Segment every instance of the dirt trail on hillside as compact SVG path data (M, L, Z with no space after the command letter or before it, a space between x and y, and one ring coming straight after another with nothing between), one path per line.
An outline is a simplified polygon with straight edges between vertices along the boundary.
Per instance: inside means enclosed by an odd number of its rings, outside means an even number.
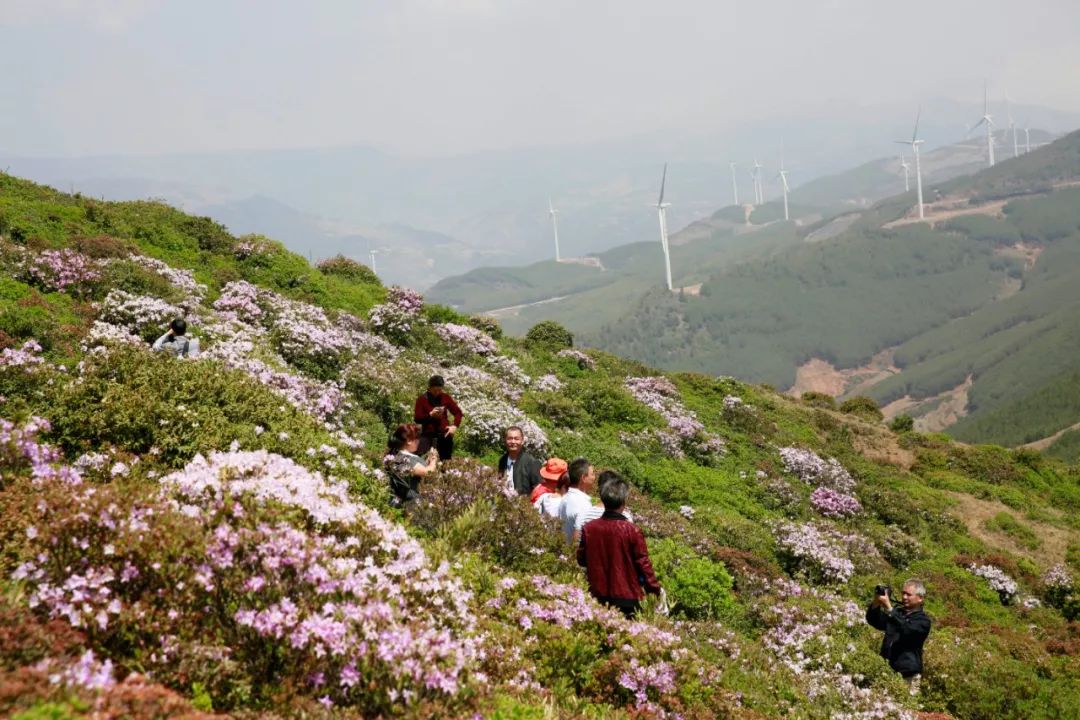
M482 314L497 318L517 316L522 309L559 301L569 296L558 296L528 303L510 306L484 311Z
M889 228L909 224L925 222L932 226L939 222L960 216L981 214L1000 218L1004 217L1003 210L1004 205L1014 200L1046 195L1046 192L1033 192L977 205L970 205L970 196L946 196L929 203L924 202L924 219L918 218L917 207L913 206L902 218L886 224L882 227ZM1080 181L1065 181L1051 185L1055 190L1064 188L1080 186Z
M1080 430L1080 421L1055 433L1042 439L1021 445L1019 447L1032 449L1042 451L1046 450L1065 434L1074 430Z

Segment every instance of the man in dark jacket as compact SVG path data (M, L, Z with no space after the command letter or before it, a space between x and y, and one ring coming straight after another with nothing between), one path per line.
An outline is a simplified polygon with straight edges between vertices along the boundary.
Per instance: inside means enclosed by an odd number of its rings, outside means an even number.
M867 610L866 621L875 628L885 632L880 653L889 663L891 668L905 677L912 695L918 692L923 663L922 659L923 647L931 628L931 621L922 608L926 591L923 582L911 578L904 583L902 590L902 607L893 608L887 592L876 595Z
M624 479L616 475L600 491L605 510L603 516L584 525L577 551L577 562L586 568L591 593L600 603L618 608L630 619L637 613L645 593L660 595L661 588L653 570L644 537L640 529L622 515L630 488Z
M506 452L499 458L498 469L499 475L506 479L507 489L519 495L529 496L534 488L541 483L540 470L541 465L539 461L524 449L524 439L523 430L517 426L511 426L506 429L504 437Z
M414 421L422 426L422 434L418 453L424 455L430 447L437 447L440 460L449 460L452 456L454 445L453 437L462 421L463 415L458 405L449 394L444 391L445 380L439 375L433 375L428 382L428 391L417 398L414 407Z

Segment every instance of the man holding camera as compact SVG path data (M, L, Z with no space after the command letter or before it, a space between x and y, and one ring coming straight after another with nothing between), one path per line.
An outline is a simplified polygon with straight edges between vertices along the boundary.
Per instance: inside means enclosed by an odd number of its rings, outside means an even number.
M888 661L891 668L902 675L907 682L912 695L917 694L923 665L922 656L924 643L931 629L931 621L922 608L926 590L923 582L909 578L902 587L901 606L894 608L889 597L890 586L880 585L875 588L875 598L867 609L866 622L884 633L880 654Z

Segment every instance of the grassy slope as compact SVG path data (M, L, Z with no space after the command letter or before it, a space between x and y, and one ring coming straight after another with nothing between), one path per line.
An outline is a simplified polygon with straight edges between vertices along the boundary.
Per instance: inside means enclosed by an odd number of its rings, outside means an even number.
M1058 612L1047 609L1029 611L1003 606L985 583L957 567L958 553L980 558L1000 554L1030 591L1038 591L1037 574L1051 563L1080 557L1080 503L1076 468L994 448L964 448L937 437L912 434L898 438L880 426L836 413L806 407L763 388L691 374L675 376L684 404L727 443L727 454L716 464L669 458L654 449L625 443L620 431L664 426L621 388L623 377L652 372L636 363L598 352L598 370L591 372L516 340L504 340L501 347L534 376L554 372L566 385L565 404L533 388L520 401L550 435L554 449L566 457L586 453L597 465L618 467L646 494L635 501L654 548L662 541L683 547L703 537L719 549L701 552L700 560L715 566L724 560L737 577L735 605L721 624L734 632L744 660L725 664L720 687L741 693L750 717L826 717L830 707L803 695L795 676L764 661L759 641L774 616L759 610L744 563L775 569L785 563L767 526L776 520L820 520L807 503L809 489L785 479L776 448L796 444L839 458L858 480L865 515L838 526L864 535L887 560L870 558L838 593L861 604L874 583L918 574L932 588L928 608L939 623L930 644L924 705L969 720L1006 716L1054 717L1077 698L1075 657L1050 652L1072 637ZM324 275L285 252L260 265L234 258L233 241L218 228L156 204L97 204L3 177L0 181L0 233L32 244L65 245L78 235L108 232L176 265L191 267L216 290L230 278L245 277L283 293L361 314L382 294L379 287ZM204 433L176 440L174 463L221 446L230 436L304 461L303 446L320 442L325 431L295 413L275 410L278 403L245 381L207 365L214 387L244 386L244 394L216 393L229 412ZM1005 534L981 530L958 512L958 499L975 499L1011 513L1039 536L1065 538L1060 543L1030 551ZM987 255L956 236L924 249L953 285L987 274ZM552 699L514 700L501 717L569 716L612 712L601 705L586 706L564 685ZM485 562L468 566L481 601L503 571L493 566L489 546L454 537L455 518L445 518L446 529L431 546L454 541L452 558L480 556ZM119 434L117 428L68 422L61 425L65 446L96 450ZM833 293L819 254L811 252L797 269L821 290L792 300L826 309ZM47 298L47 323L85 325L94 312L65 296ZM158 361L129 374L142 384L124 388L131 401L152 402L156 382L172 372ZM275 430L289 429L296 437L280 442L274 433L252 434L243 403L262 402ZM78 391L66 405L48 397L27 400L58 416L76 418L86 410L90 388ZM190 368L164 403L198 406L200 371ZM594 649L553 644L539 646L556 662L591 663ZM0 312L16 308L34 292L20 282L6 279L0 297ZM873 657L876 633L856 630L859 662L878 673ZM777 597L788 609L782 616L815 616L814 598ZM388 406L409 402L415 377L399 376ZM371 394L353 397L369 419L387 402ZM724 396L740 395L753 408L735 412L724 411ZM868 284L881 256L873 253L859 256ZM519 559L522 576L538 571L540 561L526 553ZM756 478L757 470L786 487L794 499L782 500L775 486ZM418 349L450 362L448 348L436 344ZM683 628L683 633L710 636L714 622ZM375 423L366 439L375 451L385 428ZM372 504L381 504L380 488L358 486ZM687 522L674 511L682 504L696 508L695 520ZM752 275L737 287L748 294L757 283ZM497 455L497 447L476 449L489 462ZM54 350L56 356L79 352L71 345ZM680 302L669 298L658 312L666 312ZM577 570L564 570L563 580L577 578ZM1032 624L1039 628L1038 639L1028 637ZM663 577L670 588L680 587L671 576ZM164 434L155 422L145 432ZM728 312L750 312L749 304ZM919 243L918 232L904 237Z

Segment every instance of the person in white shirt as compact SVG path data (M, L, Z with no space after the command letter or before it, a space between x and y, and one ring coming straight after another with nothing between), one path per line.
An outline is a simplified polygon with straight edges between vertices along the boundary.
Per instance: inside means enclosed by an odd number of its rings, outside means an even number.
M595 482L594 468L586 458L578 458L570 463L568 474L568 489L562 500L559 510L559 518L566 541L573 545L577 544L589 510L593 506L589 493L594 488Z
M554 482L554 487L549 489L546 485L548 481L545 476L545 485L537 487L546 491L538 494L532 505L542 514L558 520L563 499L569 488L569 475L567 471L567 464L563 461L556 458L562 467L562 472ZM551 465L551 459L547 462Z
M187 324L183 318L177 318L171 321L169 331L156 340L151 349L157 352L167 352L176 357L196 357L199 352L198 338L188 338L186 334Z

